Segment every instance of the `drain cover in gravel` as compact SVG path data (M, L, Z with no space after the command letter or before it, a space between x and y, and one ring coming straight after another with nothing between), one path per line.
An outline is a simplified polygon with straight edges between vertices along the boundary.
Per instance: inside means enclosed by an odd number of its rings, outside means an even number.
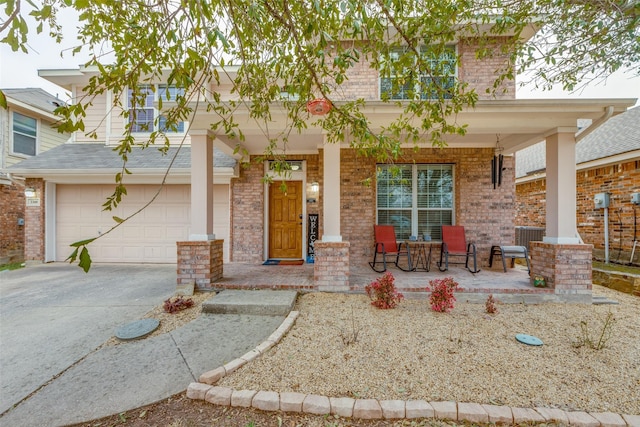
M535 346L541 346L543 343L540 339L534 336L529 335L525 334L517 334L515 338L518 341L525 344Z
M144 337L154 331L159 325L159 320L150 318L142 319L122 326L117 329L115 335L118 339L123 340L130 340Z

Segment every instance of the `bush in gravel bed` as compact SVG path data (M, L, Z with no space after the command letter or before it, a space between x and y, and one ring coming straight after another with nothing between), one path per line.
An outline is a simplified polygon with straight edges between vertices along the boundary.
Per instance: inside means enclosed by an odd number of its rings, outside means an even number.
M181 296L177 296L173 300L170 298L165 301L163 307L165 312L170 313L175 313L182 310L192 307L194 305L194 301L190 298L185 298Z
M433 310L437 312L443 312L445 313L451 311L454 307L456 299L453 292L460 290L459 285L452 277L445 277L447 278L430 280L426 290L431 293L429 299L430 304Z
M395 279L391 273L387 272L382 277L375 280L365 287L365 290L370 299L372 299L372 305L381 309L391 309L396 307L404 297L396 288L394 283Z

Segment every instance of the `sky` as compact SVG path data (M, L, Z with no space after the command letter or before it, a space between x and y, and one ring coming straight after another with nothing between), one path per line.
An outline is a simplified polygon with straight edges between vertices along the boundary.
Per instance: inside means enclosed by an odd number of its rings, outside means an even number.
M66 35L62 45L58 45L46 34L35 35L35 31L30 34L29 42L31 47L30 53L14 52L5 44L0 44L0 88L14 88L39 87L64 100L68 100L63 89L38 76L38 69L77 69L87 59L86 54L82 56L72 56L70 50L75 44L75 34L77 26L77 21L72 10L63 9L58 17L58 21L66 30ZM585 88L575 93L564 92L560 89L549 91L536 90L532 87L517 87L516 97L524 99L535 98L638 98L636 105L640 105L640 77L631 78L629 73L617 72L604 82L592 82ZM64 49L69 49L61 58L60 51Z

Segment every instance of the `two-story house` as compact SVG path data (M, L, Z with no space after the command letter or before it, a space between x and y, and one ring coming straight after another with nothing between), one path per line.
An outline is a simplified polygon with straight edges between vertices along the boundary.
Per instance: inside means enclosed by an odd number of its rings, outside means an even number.
M410 143L394 164L400 168L402 180L389 173L389 166L358 154L347 135L343 144L329 143L320 128L314 125L315 116L309 114L307 129L289 139L286 155L292 173L269 182L262 178L271 173L269 160L249 163L246 168L230 168L223 178L217 158L232 156L238 144L254 160L261 157L268 142L261 127L250 120L248 109L240 104L233 115L246 137L240 142L210 129L217 117L205 107L198 107L190 124L176 130L176 144L184 139L187 157L170 176L160 195L162 208L148 210L142 223L137 223L92 244L93 261L178 262L178 284L195 282L198 287L209 288L223 276L223 259L245 263L261 263L271 258L314 260L314 289L330 291L358 290L349 280L349 266L364 265L373 258L374 224L394 224L398 239L428 233L438 240L440 225L459 224L465 227L468 239L476 242L481 262L487 264L491 245L514 243L515 197L514 152L545 139L547 148L547 230L545 241L532 248L533 274L543 274L561 300L590 300L591 245L581 245L575 234L575 136L578 118L591 119L595 123L625 110L636 102L628 99L530 100L515 99L515 81L506 82L498 99L485 92L495 81L494 72L510 58L500 50L500 37L494 43L495 54L483 60L476 59L474 39L464 39L450 46L459 58L446 78L463 80L478 91L479 101L457 115L456 121L468 125L466 135L446 135L447 148L432 148L427 134L420 149L415 151ZM148 180L154 173L159 178L168 160L149 149L132 155L129 198L139 201L136 207L123 203L123 212L99 213L101 202L110 192L114 165L100 166L124 128L123 118L112 109L111 94L106 93L95 101L86 129L96 130L99 144L78 133L53 164L30 162L15 166L15 173L26 177L29 184L39 188L56 201L55 235L42 235L43 241L55 240L55 254L40 254L41 259L64 260L68 243L104 232L113 215L125 217L153 195L157 187ZM364 58L349 70L334 104L357 98L367 102L361 111L380 129L402 112L402 106L384 101L394 77L381 77ZM39 75L70 90L77 99L94 70L84 68L71 70L42 70ZM230 81L222 81L218 87L213 82L206 92L230 97ZM286 121L285 112L274 102L272 131ZM162 115L150 91L148 118ZM398 100L415 95L415 90L393 93ZM500 174L493 174L496 156L502 155ZM158 80L158 91L175 90ZM149 131L149 124L141 126L140 137ZM228 227L228 234L218 231L215 227ZM224 191L220 191L218 179L224 179ZM285 179L287 192L278 190ZM160 247L160 256L152 255Z
M10 88L2 90L6 97L8 109L0 109L0 170L4 171L8 167L24 160L34 157L66 142L71 136L67 133L59 133L53 126L58 119L52 112L64 102L40 88ZM25 258L25 203L38 204L39 200L33 188L26 187L24 178L0 171L0 264L11 262L22 262ZM39 218L29 218L33 223L32 232L37 235L42 224ZM32 247L39 255L40 249ZM29 234L26 238L31 239L33 235ZM36 240L42 241L38 235Z

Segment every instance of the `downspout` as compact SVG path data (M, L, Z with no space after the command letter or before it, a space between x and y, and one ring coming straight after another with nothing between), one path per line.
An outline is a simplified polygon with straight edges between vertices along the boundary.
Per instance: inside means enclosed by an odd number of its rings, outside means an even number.
M603 115L597 119L590 125L581 132L575 137L576 143L578 142L607 121L613 115L614 107L612 106L607 106Z

